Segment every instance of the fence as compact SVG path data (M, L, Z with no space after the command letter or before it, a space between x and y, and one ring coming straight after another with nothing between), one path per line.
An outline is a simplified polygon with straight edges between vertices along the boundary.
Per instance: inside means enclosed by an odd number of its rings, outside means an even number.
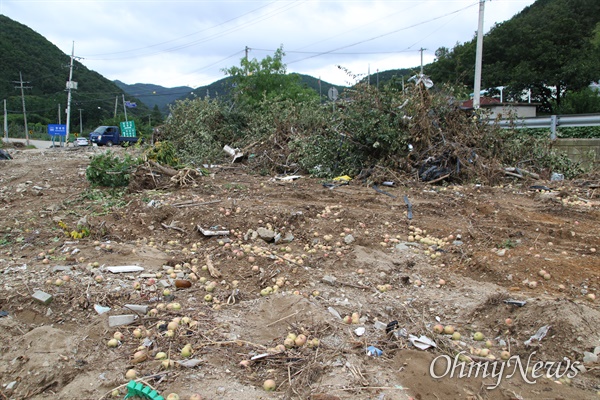
M524 119L491 121L490 124L496 124L502 128L508 129L533 128L549 128L551 133L550 138L553 142L553 146L558 149L564 151L571 160L590 166L600 163L600 138L580 139L557 139L556 131L558 127L569 127L600 126L600 114L584 114L580 115L554 115L547 117L523 118Z
M551 140L557 139L556 132L557 127L572 127L595 126L600 126L600 114L582 114L580 115L555 115L544 117L525 118L512 120L508 120L490 121L490 124L497 124L499 127L507 129L534 128L549 128L551 132Z

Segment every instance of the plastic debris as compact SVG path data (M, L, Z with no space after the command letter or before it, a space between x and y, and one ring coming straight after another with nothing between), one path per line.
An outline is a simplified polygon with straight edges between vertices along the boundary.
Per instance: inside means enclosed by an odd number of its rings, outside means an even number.
M539 328L537 332L532 337L523 343L528 346L531 345L531 344L533 340L537 340L539 343L546 336L549 331L551 327L551 325L546 325L540 328Z
M111 308L109 307L102 306L98 304L95 304L94 307L95 311L100 315L107 312L111 310Z
M126 325L133 323L137 318L137 316L132 314L127 314L129 315L125 315L109 316L109 318L108 323L109 327L113 327L117 326Z
M393 198L395 198L397 197L387 192L380 189L379 189L377 185L372 185L373 189L379 193L386 195Z
M425 336L423 336L417 337L413 335L409 335L408 339L414 346L421 350L426 350L432 347L437 347L436 343L432 340Z
M228 230L222 229L218 229L218 228L213 230L213 228L209 229L205 229L198 225L197 228L204 236L212 236L229 235L230 231Z
M233 148L227 145L226 144L223 148L223 149L226 153L233 157L232 162L233 163L237 160L242 158L244 155L241 151L241 150L237 148Z
M342 186L349 185L349 181L339 180L338 181L330 182L326 182L322 184L325 187L330 189L331 190L337 187Z
M533 190L550 191L553 190L549 188L549 187L541 185L533 185L529 187L529 190Z
M12 158L12 156L6 151L2 149L0 149L0 160L11 160Z
M132 380L128 383L126 387L128 392L124 399L133 398L138 397L143 399L160 400L164 400L164 398L155 390L141 383Z
M276 177L273 179L286 182L297 180L303 177L299 175L290 175L292 176Z
M564 174L557 173L553 172L551 175L551 181L563 181L564 179Z
M342 176L340 176L333 178L333 181L338 181L348 182L352 180L352 178L350 176L346 175Z
M252 361L268 357L272 354L270 353L262 353L257 355L256 355L252 357L251 358L250 360Z
M413 216L412 207L412 205L409 200L407 195L405 195L404 198L404 202L407 206L407 218L410 220L412 220Z
M146 305L126 304L123 307L130 310L144 315L146 314L148 310L148 306Z
M511 299L506 299L508 300L504 300L505 305L506 304L513 305L520 307L523 307L527 303L526 301L522 301Z
M367 330L363 327L359 327L354 330L354 331L357 336L363 336L366 331Z
M1 312L0 310L0 318L8 316L10 314L6 311L2 310Z
M388 325L380 321L375 321L374 326L374 328L378 330L382 330L386 329L387 326Z
M389 322L386 327L386 334L390 334L391 333L399 327L399 324L397 320L392 320L394 321Z
M383 353L383 351L373 346L368 346L367 348L367 352L366 352L368 356L372 356L377 357L381 356Z
M328 311L334 316L339 319L343 319L342 318L338 311L336 310L332 307L328 307Z
M49 294L39 290L37 290L32 296L34 300L35 300L45 305L49 304L53 299L53 296Z
M114 266L106 267L106 271L107 270L112 273L122 273L135 272L139 272L144 270L144 268L139 266L135 266L131 265L132 266Z

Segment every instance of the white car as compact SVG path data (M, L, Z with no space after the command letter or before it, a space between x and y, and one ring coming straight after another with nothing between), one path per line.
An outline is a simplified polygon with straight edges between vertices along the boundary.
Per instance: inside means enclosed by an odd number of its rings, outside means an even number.
M89 146L89 142L87 138L83 137L78 137L76 140L75 144L78 146Z

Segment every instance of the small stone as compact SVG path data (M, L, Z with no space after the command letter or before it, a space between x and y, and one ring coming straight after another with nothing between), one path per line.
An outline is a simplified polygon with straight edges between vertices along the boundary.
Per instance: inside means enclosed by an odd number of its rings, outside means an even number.
M499 257L503 257L506 253L506 249L502 249L500 250L496 253Z
M403 243L398 243L395 247L396 251L401 252L409 251L409 248L407 244Z
M256 231L259 237L265 241L267 242L271 242L274 240L276 233L272 230L263 227L259 227Z
M584 352L583 363L587 364L588 363L594 363L598 362L598 355L588 352Z

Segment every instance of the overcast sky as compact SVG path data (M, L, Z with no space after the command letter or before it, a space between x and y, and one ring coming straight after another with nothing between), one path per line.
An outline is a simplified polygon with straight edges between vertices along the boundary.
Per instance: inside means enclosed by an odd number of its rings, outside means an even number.
M421 47L425 64L434 60L435 50L471 40L477 32L479 6L477 0L275 0L268 1L236 0L0 0L0 13L29 27L69 55L74 41L76 55L84 65L111 80L120 80L128 84L151 83L166 87L207 85L225 76L221 69L239 64L247 45L250 58L261 59L283 45L288 72L308 74L334 84L346 85L355 81L336 66L340 65L358 76L391 69L418 67L421 61ZM488 32L494 24L507 20L536 1L532 0L486 0L485 5L484 31Z

